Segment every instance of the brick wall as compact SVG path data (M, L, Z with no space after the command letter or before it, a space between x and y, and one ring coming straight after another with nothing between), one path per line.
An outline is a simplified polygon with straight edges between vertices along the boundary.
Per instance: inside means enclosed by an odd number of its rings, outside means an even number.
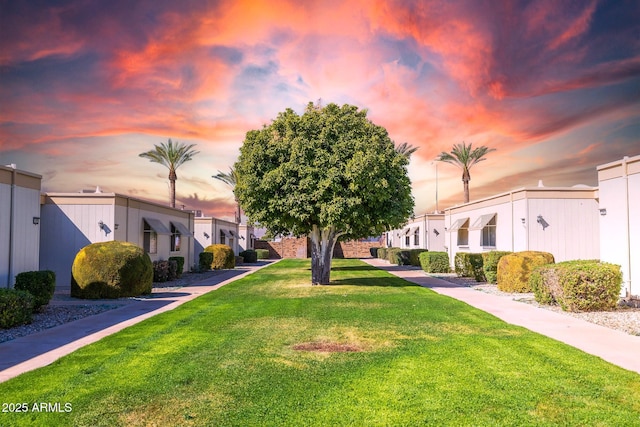
M269 250L269 257L274 259L285 258L310 258L311 246L309 238L303 237L301 238L283 238L280 242L271 241L257 240L255 243L255 249L265 249ZM369 249L373 247L380 247L383 245L378 241L373 242L367 241L347 241L336 243L333 254L334 258L366 258L371 256Z

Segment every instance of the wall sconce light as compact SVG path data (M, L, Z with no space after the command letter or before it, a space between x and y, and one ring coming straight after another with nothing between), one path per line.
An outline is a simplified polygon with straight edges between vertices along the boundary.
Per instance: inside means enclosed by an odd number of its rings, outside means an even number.
M607 209L605 208L601 209L599 209L600 215L603 216L607 215Z
M541 225L544 231L549 225L546 221L542 216L543 215L538 215L537 218L537 223Z
M105 232L105 236L109 234L111 231L111 230L102 220L98 222L98 224L100 229Z
M204 237L207 239L211 238L210 237L210 236L207 232L203 232Z
M117 230L118 230L119 226L119 224L117 223L114 224L114 229Z
M440 234L437 229L433 229L434 234L437 236Z
M521 221L524 226L525 224L525 218L521 218Z
M33 219L32 220L34 225L38 225L40 222L40 217L33 217Z

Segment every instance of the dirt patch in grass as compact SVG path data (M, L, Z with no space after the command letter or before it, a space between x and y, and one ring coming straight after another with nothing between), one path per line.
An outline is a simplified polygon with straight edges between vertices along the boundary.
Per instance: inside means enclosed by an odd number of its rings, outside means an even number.
M323 353L346 352L360 352L364 350L356 345L350 344L344 344L333 342L308 342L295 345L292 348L295 350L300 351L323 352Z

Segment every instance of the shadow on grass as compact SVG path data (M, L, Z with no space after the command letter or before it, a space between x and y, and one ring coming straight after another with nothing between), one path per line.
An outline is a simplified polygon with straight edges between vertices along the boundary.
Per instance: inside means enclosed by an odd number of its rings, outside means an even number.
M369 271L378 270L378 268L373 266L367 265L361 265L357 266L352 266L336 267L332 267L331 271Z
M322 286L336 286L343 285L369 287L414 287L420 285L395 277L373 278L369 277L367 278L356 278L333 280L330 284Z

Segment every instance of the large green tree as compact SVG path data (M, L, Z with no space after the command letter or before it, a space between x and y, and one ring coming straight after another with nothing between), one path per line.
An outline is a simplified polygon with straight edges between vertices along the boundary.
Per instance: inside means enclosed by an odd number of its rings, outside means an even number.
M223 182L231 187L234 194L234 200L236 204L236 209L235 218L237 223L241 223L241 211L240 204L238 198L235 193L235 189L238 179L236 170L231 166L228 173L224 173L218 170L218 174L212 176L212 178L219 180Z
M178 142L174 143L169 139L167 144L163 143L159 145L154 145L154 149L138 155L153 162L161 164L169 169L169 174L168 178L170 182L170 199L171 207L175 207L176 192L175 191L175 183L177 179L176 169L184 163L191 160L195 155L200 152L193 150L194 144L187 145Z
M495 151L495 149L482 146L473 149L471 143L467 146L463 141L460 145L455 143L450 153L443 152L438 156L436 160L456 165L457 166L462 169L462 177L464 193L464 203L469 203L469 193L470 169L476 164L484 160L486 155L490 152Z
M406 168L409 161L408 156L397 152L386 130L367 119L367 112L354 106L330 104L324 107L309 103L302 116L290 109L283 112L268 126L247 132L235 170L239 176L235 191L242 207L251 220L265 226L271 233L311 237L312 284L329 284L333 249L338 239L354 239L378 235L386 230L400 227L412 213L414 204Z

